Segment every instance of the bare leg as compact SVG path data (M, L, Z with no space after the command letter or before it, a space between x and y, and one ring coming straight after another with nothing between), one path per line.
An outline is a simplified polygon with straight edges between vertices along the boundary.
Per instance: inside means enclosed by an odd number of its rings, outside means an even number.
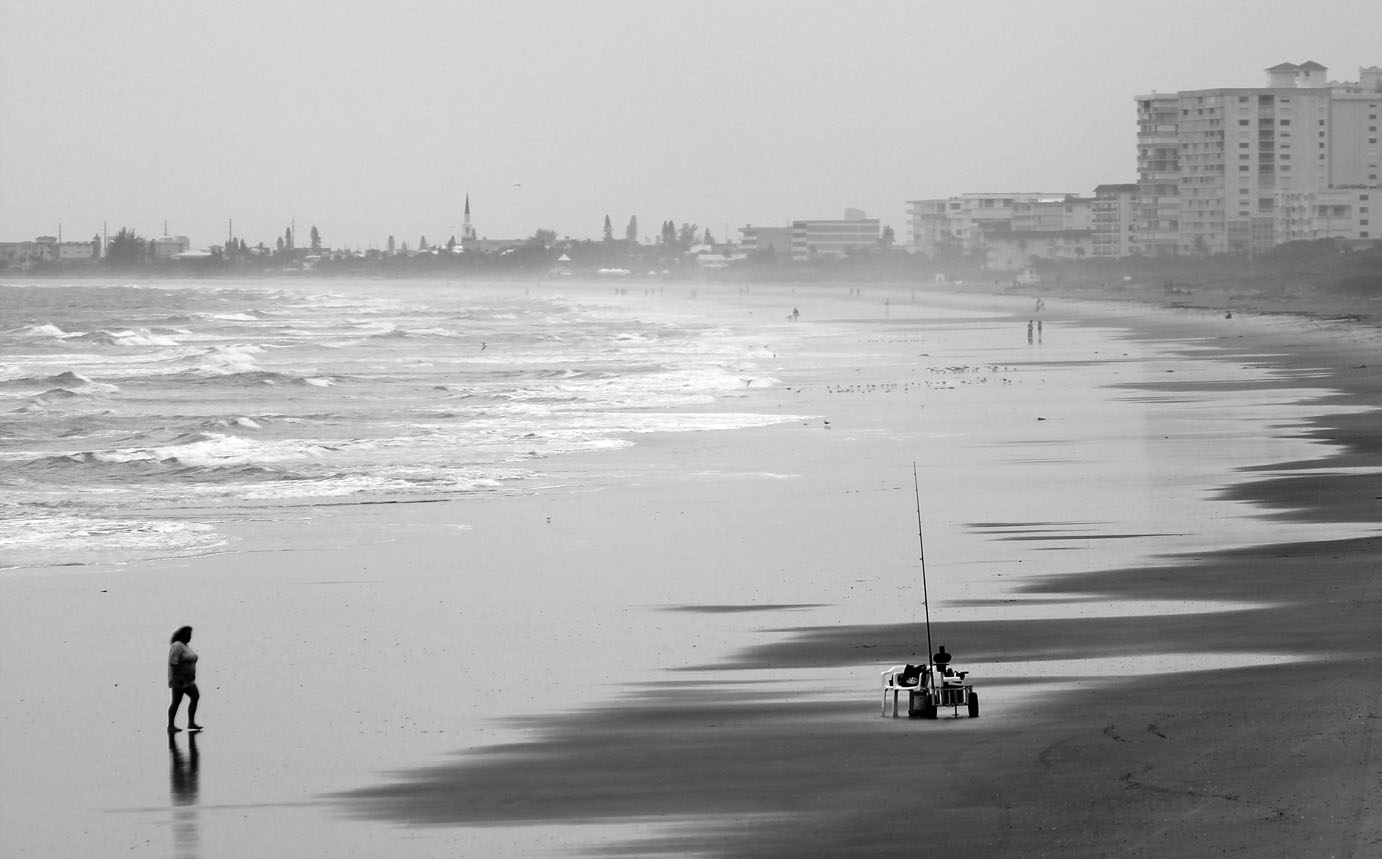
M184 690L189 700L188 719L188 725L189 729L193 729L201 727L196 722L196 713L199 700L199 689L193 685Z
M168 720L167 725L170 733L177 730L174 726L174 721L183 697L184 693L182 689L173 688L171 691L171 703L168 709Z

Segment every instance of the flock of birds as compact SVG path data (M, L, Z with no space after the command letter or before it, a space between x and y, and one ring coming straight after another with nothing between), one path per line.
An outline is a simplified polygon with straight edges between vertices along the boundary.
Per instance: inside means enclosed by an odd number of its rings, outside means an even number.
M994 383L1007 385L1015 382L1008 374L1017 372L1015 367L993 364L926 368L934 378L904 382L864 383L841 385L826 385L826 394L848 394L909 392L915 390L952 390L961 385L970 385Z

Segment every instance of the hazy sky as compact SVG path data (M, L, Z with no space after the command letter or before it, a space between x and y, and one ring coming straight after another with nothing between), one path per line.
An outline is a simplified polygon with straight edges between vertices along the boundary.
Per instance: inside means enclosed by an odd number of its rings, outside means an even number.
M1263 83L1268 65L1315 60L1329 67L1331 79L1356 80L1359 65L1382 65L1382 1L1350 0L1313 4L1290 0L907 2L751 2L370 0L165 0L0 0L0 241L61 232L70 240L129 225L148 237L168 228L199 246L222 242L231 218L238 237L271 244L295 218L301 244L315 223L327 245L365 247L459 234L466 192L480 236L524 237L543 227L577 238L599 237L606 213L620 236L632 214L646 237L667 219L708 226L717 238L744 225L839 217L845 207L862 208L904 234L907 199L1004 190L1091 192L1098 183L1135 181L1135 94Z

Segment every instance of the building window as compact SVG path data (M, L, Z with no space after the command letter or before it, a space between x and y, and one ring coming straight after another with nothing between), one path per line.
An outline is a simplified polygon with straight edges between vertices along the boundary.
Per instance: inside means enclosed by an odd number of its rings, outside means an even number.
M1290 126L1290 119L1280 119L1278 123L1282 126Z
M1246 126L1250 125L1250 120L1246 119L1239 119L1238 122L1239 126Z

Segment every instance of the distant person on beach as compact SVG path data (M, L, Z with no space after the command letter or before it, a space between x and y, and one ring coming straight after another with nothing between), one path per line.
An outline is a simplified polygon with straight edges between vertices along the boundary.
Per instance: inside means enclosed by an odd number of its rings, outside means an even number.
M1034 338L1034 323L1031 319L1027 324L1027 339L1029 343L1032 343Z
M188 729L194 731L202 730L195 720L199 697L199 691L196 684L196 664L199 657L190 646L192 627L183 625L171 636L168 663L168 684L171 690L171 701L168 711L168 733L174 733L180 730L173 724L184 695L188 698Z
M795 322L799 319L800 315L799 309L794 307L791 316L791 320Z

